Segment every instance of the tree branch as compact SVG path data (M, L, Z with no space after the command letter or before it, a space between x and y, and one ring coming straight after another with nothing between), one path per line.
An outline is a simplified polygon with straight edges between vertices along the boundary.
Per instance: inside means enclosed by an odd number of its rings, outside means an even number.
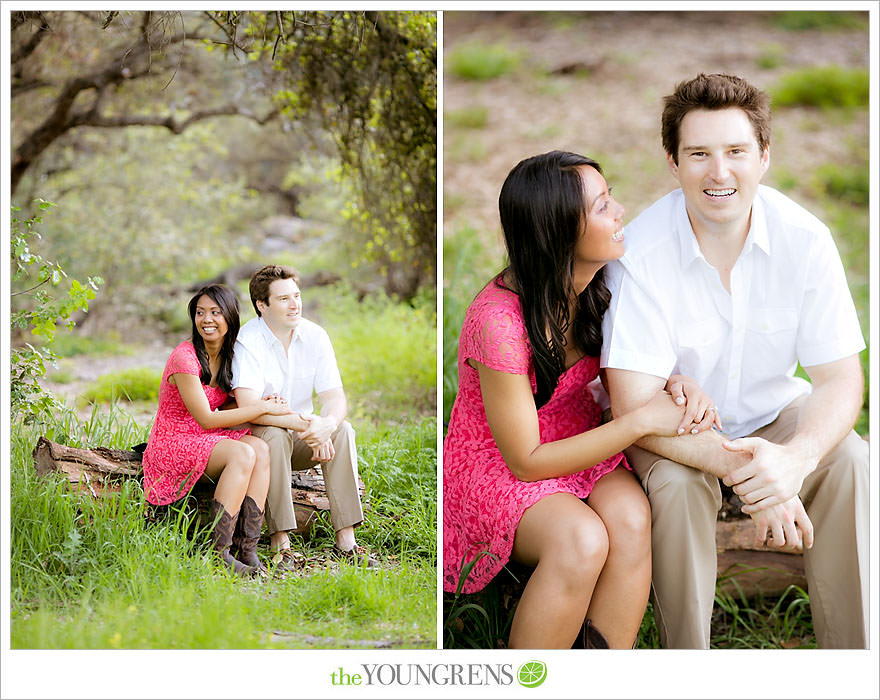
M11 192L13 196L21 179L34 161L52 142L71 128L89 124L92 119L98 122L96 126L116 126L105 123L109 118L97 114L101 91L108 86L149 75L152 68L153 47L150 35L151 12L145 12L139 31L140 40L120 57L113 59L102 69L87 75L75 77L67 81L54 101L54 108L41 124L23 139L13 154L11 165ZM77 115L72 112L74 103L81 92L92 89L98 90L99 94L92 110ZM172 35L163 41L163 47L182 43L187 40L200 40L202 36L182 32ZM171 129L176 123L172 121Z
M28 12L20 14L25 16L20 18L15 26L17 26L32 18L39 21L40 25L25 44L12 53L11 58L11 64L15 64L32 54L39 44L51 29L45 17L42 12Z
M181 120L175 119L173 115L164 116L154 115L102 115L90 112L74 115L72 119L72 127L81 126L87 126L99 128L118 128L130 126L154 126L166 128L175 134L180 134L195 122L219 116L242 116L250 119L261 125L265 124L280 115L277 109L272 110L263 116L257 116L252 112L237 105L232 104L195 112Z

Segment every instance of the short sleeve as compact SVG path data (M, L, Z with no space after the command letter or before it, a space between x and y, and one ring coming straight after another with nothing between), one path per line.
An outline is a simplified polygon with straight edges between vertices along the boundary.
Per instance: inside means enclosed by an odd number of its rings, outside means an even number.
M807 367L834 361L856 354L866 347L841 260L830 233L826 230L823 235L817 236L810 248L809 265L807 273L807 284L802 304L797 340L797 353L800 363Z
M613 262L606 266L606 283L612 296L609 306L603 318L603 345L600 357L600 367L633 371L665 378L669 376L675 367L677 359L676 346L663 310L659 306L654 295L641 284L637 283L630 272L621 263Z
M172 374L181 373L200 376L201 368L196 355L195 350L190 343L186 342L179 345L172 353L166 365L167 370L166 375L171 376Z
M320 394L325 391L338 388L342 386L342 382L335 355L331 342L327 333L322 330L318 339L318 357L316 365L315 382L315 391Z
M232 390L239 388L250 389L257 392L259 396L263 396L265 383L264 373L254 353L239 341L235 342L232 363Z
M468 310L461 333L459 356L462 361L473 359L494 370L514 374L528 374L530 363L530 349L527 333L520 310L513 305L519 302L508 301L497 297L486 300L478 297ZM512 301L516 298L508 291Z

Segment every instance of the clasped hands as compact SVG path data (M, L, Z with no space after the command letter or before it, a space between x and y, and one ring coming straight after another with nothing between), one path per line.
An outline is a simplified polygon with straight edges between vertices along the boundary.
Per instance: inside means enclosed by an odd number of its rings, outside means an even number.
M798 495L805 477L810 471L811 459L792 446L776 444L760 438L753 437L723 441L723 448L742 457L746 462L728 473L722 481L737 494L744 504L742 511L751 516L755 530L756 543L787 551L798 551L812 547L814 536L813 526ZM697 384L688 378L680 375L672 375L665 388L679 406L685 405L685 411L678 429L679 436L688 433L695 434L714 427L721 431L721 419L713 403Z
M742 510L752 517L755 528L756 542L787 551L798 551L811 548L814 540L813 526L798 495L812 461L791 445L780 445L755 436L722 442L723 449L739 454L749 461L725 475L723 482L732 488L744 504Z
M327 462L333 459L335 452L331 438L332 434L335 429L335 421L331 418L313 414L306 415L296 414L300 419L306 423L306 427L302 429L295 429L301 439L312 448L312 459L317 462ZM288 400L278 394L271 394L264 397L264 400L283 407L288 407ZM292 413L288 408L287 412Z

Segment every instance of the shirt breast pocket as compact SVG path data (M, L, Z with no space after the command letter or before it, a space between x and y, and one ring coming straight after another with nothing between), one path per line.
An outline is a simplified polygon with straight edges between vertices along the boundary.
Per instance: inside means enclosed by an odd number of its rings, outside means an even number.
M691 322L682 324L678 330L678 348L677 371L681 373L694 378L707 376L716 365L724 350L729 336L725 323L722 318L712 317L699 322Z
M305 367L291 372L290 380L293 393L296 400L306 400L311 398L314 384L314 372Z
M766 354L770 357L782 360L787 363L794 356L799 322L798 315L794 308L764 308L753 310L750 314L748 324L750 339L753 344L751 349L754 356L761 357Z

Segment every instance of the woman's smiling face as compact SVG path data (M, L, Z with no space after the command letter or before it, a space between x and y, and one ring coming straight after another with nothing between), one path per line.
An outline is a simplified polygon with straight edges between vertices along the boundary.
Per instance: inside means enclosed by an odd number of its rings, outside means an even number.
M575 266L582 265L593 267L593 273L609 261L620 258L625 253L623 226L624 207L613 198L604 177L595 169L589 166L580 166L578 170L583 184L586 209L581 233L575 248L574 258Z
M223 340L228 330L228 324L219 305L209 295L203 294L197 302L194 321L199 334L206 343L215 343Z

